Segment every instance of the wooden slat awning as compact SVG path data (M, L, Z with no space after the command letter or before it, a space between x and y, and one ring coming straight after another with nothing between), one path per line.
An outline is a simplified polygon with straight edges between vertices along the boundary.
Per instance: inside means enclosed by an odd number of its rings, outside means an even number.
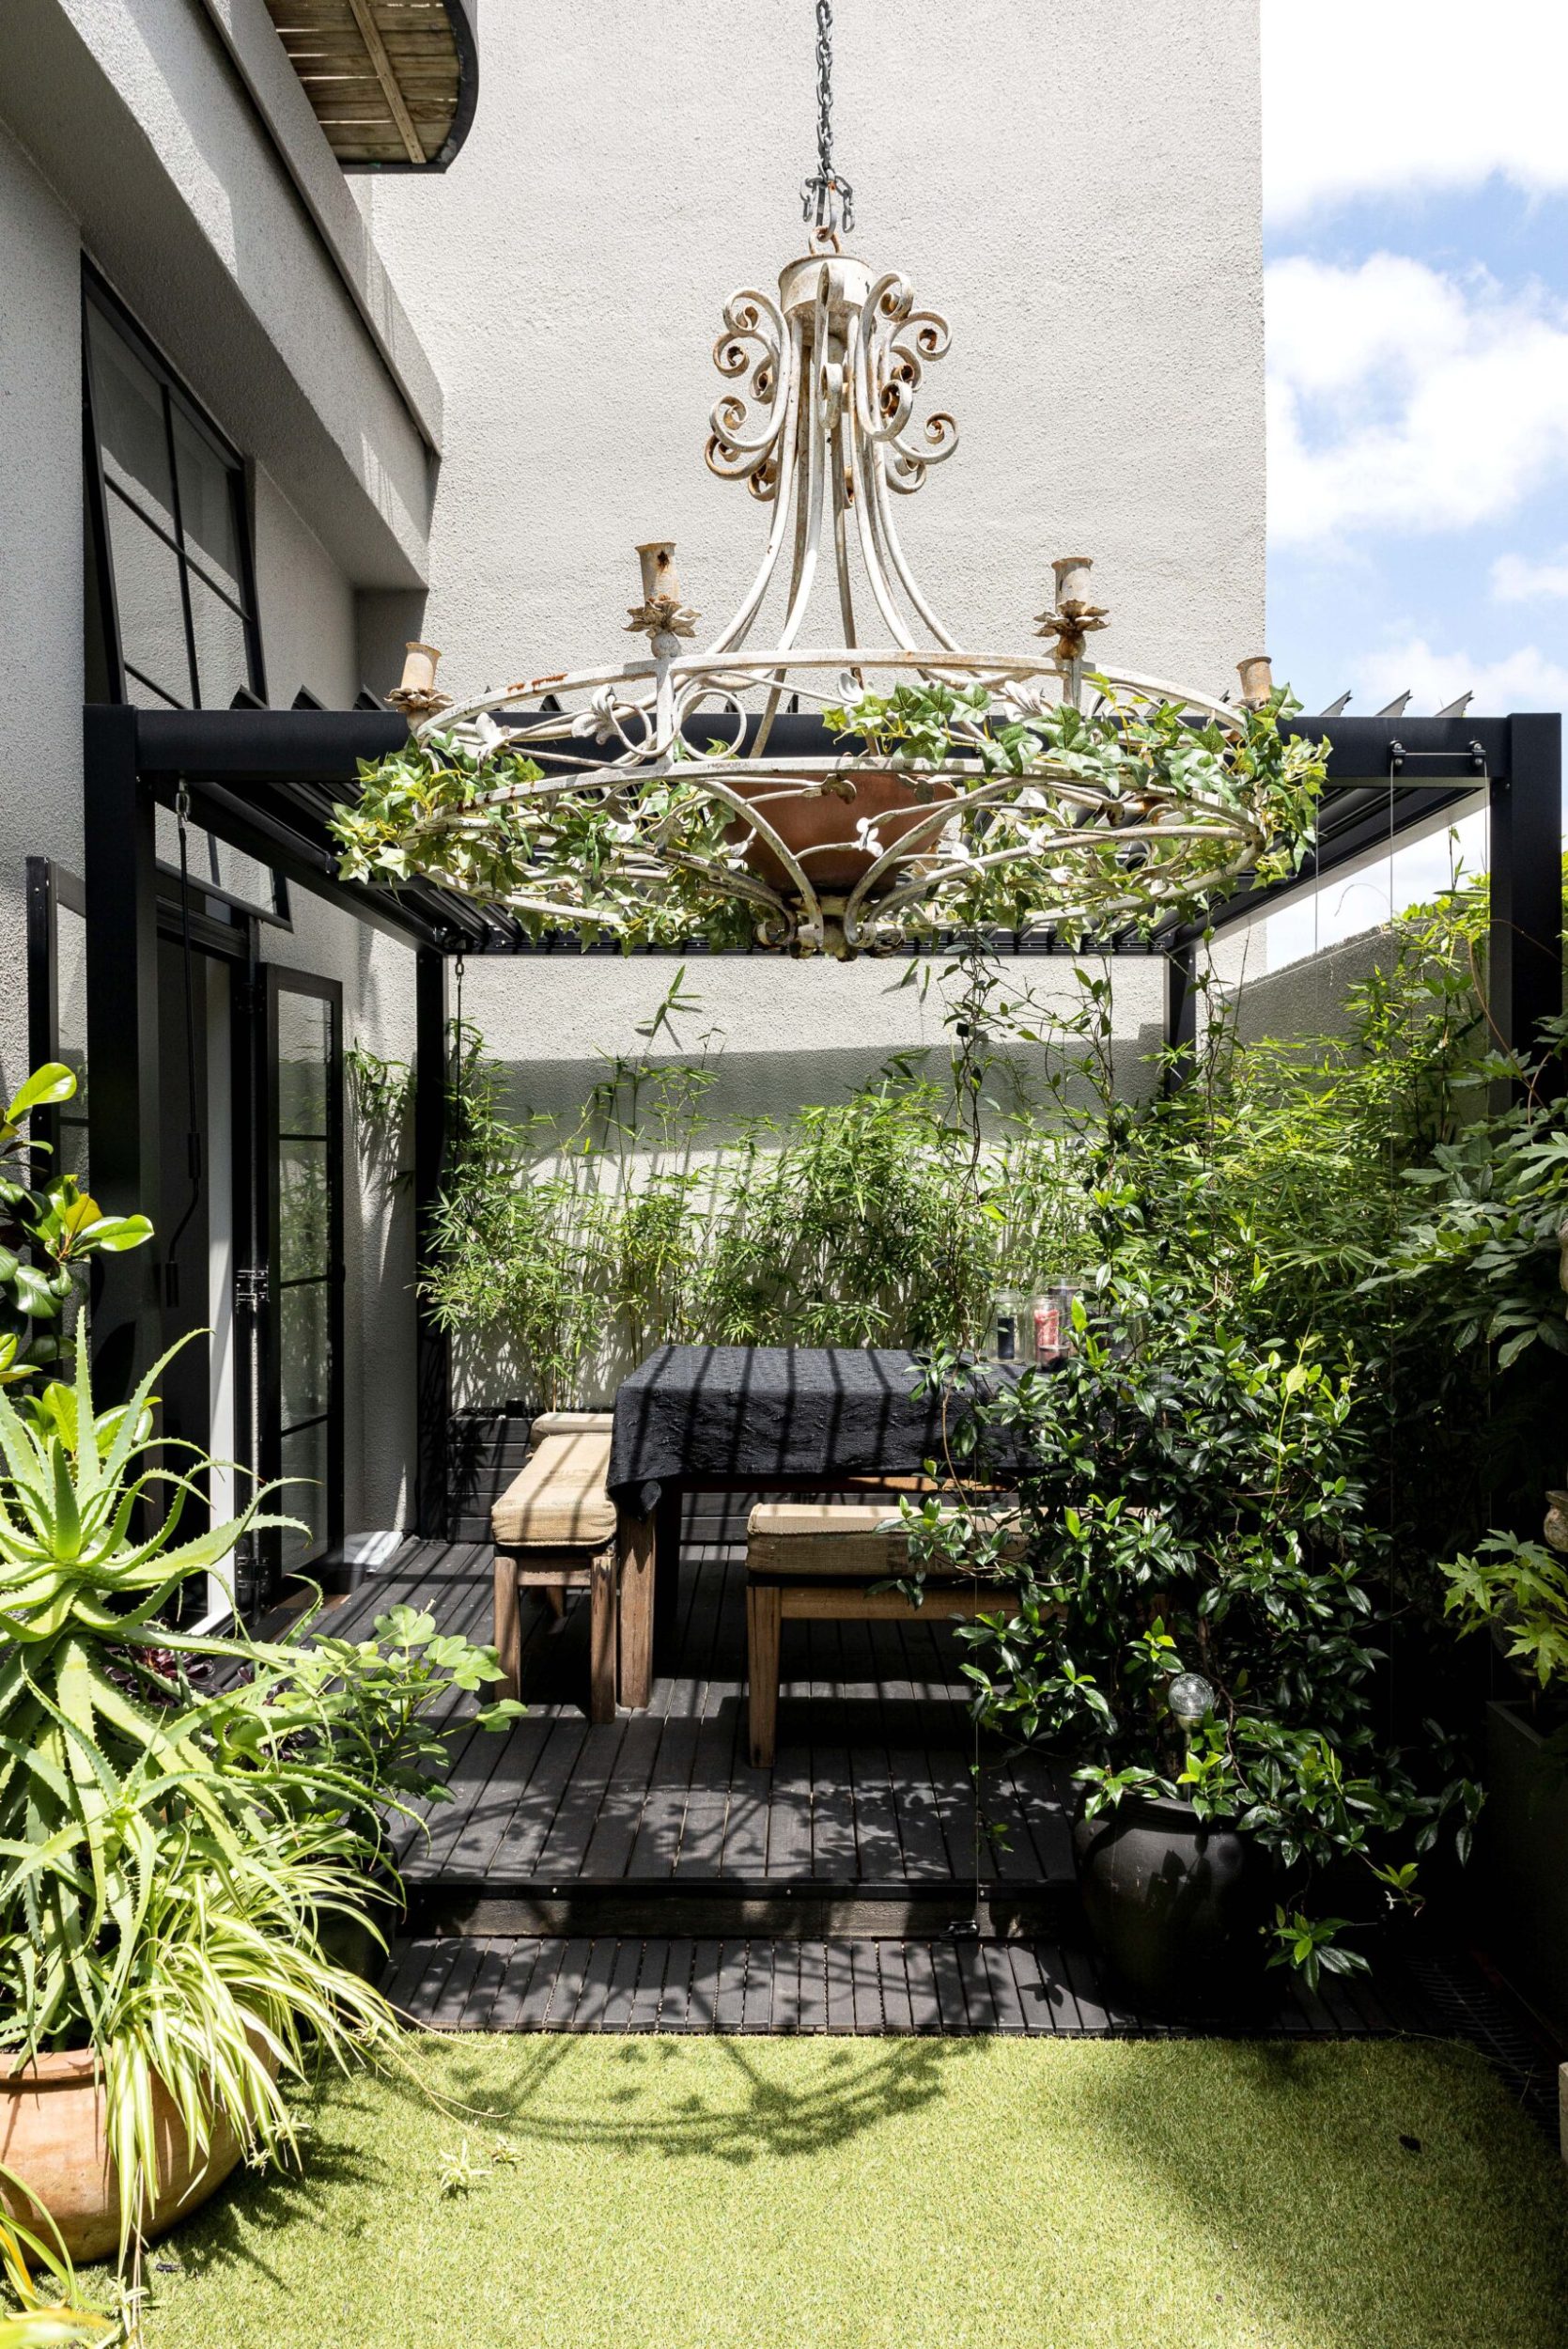
M334 154L346 169L442 169L454 159L467 134L477 94L477 54L465 0L266 0L272 20Z

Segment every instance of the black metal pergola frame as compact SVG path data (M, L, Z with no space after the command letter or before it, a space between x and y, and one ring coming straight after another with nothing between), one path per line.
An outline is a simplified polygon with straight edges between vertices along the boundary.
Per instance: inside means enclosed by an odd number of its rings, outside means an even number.
M187 788L193 820L295 883L410 946L416 956L414 1192L417 1260L425 1263L445 1148L447 964L455 955L543 953L510 917L423 880L396 888L343 882L326 822L334 803L352 795L359 765L396 751L408 738L403 718L381 710L158 710L91 705L85 712L85 869L87 957L88 1143L94 1192L108 1212L133 1212L159 1196L161 1149L158 1039L156 808ZM1296 876L1265 888L1244 886L1209 909L1203 924L1169 924L1149 937L1108 937L1099 950L1167 958L1166 1039L1177 1049L1196 1036L1198 950L1203 938L1287 901L1338 871L1426 828L1483 794L1491 827L1488 972L1491 1019L1502 1045L1526 1054L1562 1007L1561 721L1555 713L1495 718L1302 718L1296 726L1331 745L1315 846ZM119 1377L153 1358L161 1310L156 1264L138 1252L104 1260L95 1309L95 1353ZM423 1533L444 1531L450 1384L446 1340L419 1312L417 1524ZM1080 951L1048 938L1027 953Z

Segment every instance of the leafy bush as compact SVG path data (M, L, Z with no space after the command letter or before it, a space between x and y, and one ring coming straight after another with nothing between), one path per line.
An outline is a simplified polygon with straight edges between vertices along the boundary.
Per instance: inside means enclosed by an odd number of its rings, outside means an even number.
M1347 1858L1364 1862L1387 1891L1404 1900L1414 1893L1413 1855L1429 1848L1451 1812L1464 1843L1479 1797L1461 1772L1424 1789L1377 1735L1374 1684L1382 1538L1365 1505L1372 1461L1357 1426L1354 1376L1325 1364L1309 1346L1276 1343L1258 1315L1172 1282L1150 1288L1111 1265L1075 1312L1075 1349L1054 1372L1031 1373L975 1413L971 1434L997 1474L1017 1482L1023 1563L1017 1605L972 1632L968 1671L984 1722L1072 1755L1090 1812L1138 1789L1187 1797L1202 1817L1238 1824L1278 1858L1297 1901L1312 1872ZM1170 1710L1170 1684L1178 1673L1201 1674L1213 1701L1200 1728L1186 1733ZM1359 1962L1320 1935L1311 1936L1311 1967ZM961 1551L972 1517L962 1508L943 1548Z

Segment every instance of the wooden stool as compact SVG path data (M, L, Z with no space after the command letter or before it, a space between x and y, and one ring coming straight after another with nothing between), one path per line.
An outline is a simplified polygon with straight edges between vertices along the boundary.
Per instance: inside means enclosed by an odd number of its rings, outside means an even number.
M491 1510L494 1543L494 1641L504 1675L500 1693L518 1698L520 1665L520 1590L536 1589L560 1613L567 1589L587 1588L589 1595L590 1719L595 1724L614 1719L616 1694L617 1515L604 1486L611 1448L611 1413L540 1413L532 1426L530 1455L524 1468Z
M768 1503L753 1508L748 1523L747 1584L749 1747L753 1766L770 1768L775 1754L782 1624L784 1619L863 1621L968 1618L1007 1609L1014 1595L1010 1583L961 1581L926 1576L919 1606L898 1591L870 1588L908 1570L908 1543L893 1502L881 1505Z

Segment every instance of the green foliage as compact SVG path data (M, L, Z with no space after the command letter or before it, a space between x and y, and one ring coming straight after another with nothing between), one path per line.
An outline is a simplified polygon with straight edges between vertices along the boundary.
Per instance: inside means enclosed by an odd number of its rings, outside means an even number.
M74 1384L49 1384L25 1415L0 1393L0 2044L24 2058L46 2048L92 2046L102 2058L125 2245L133 2238L159 2182L153 2080L168 2089L191 2146L202 2152L222 2122L261 2153L287 2153L295 2136L285 2090L313 2064L390 2048L395 2025L380 1996L323 1954L318 1929L334 1913L363 1921L380 1805L426 1788L442 1752L422 1717L454 1678L469 1688L500 1675L493 1653L442 1637L408 1610L385 1619L385 1644L303 1646L202 1637L172 1628L184 1582L220 1565L247 1530L292 1522L249 1508L182 1540L181 1517L204 1502L199 1455L181 1470L154 1437L155 1364L126 1406L96 1411L80 1322Z
M1445 1609L1462 1633L1492 1628L1506 1636L1508 1657L1542 1687L1568 1682L1568 1562L1542 1545L1504 1532L1490 1534L1470 1553L1440 1567L1446 1589Z
M841 738L854 738L845 762L893 764L919 795L936 773L966 771L987 783L1039 774L1091 786L1100 803L1071 843L1035 846L1039 811L1005 796L957 817L942 851L955 875L926 926L1013 926L1042 907L1081 923L1113 915L1123 924L1194 908L1236 869L1236 820L1253 839L1250 863L1267 879L1293 869L1306 845L1325 771L1322 746L1281 734L1279 720L1297 708L1280 692L1265 708L1238 713L1239 737L1215 723L1195 727L1181 705L1118 701L1108 678L1094 677L1100 699L1089 713L1064 703L1026 718L992 712L987 689L906 684L825 713ZM420 874L482 901L503 901L535 934L551 927L614 935L625 947L705 937L712 945L744 944L767 905L744 866L748 830L733 809L687 777L703 757L688 749L666 774L545 774L491 722L473 729L435 730L379 762L361 762L358 801L334 811L343 877L396 882ZM1157 786L1162 820L1129 842L1126 830L1145 818ZM1025 850L1017 863L996 863L1003 847ZM659 886L648 887L649 858L658 859Z
M31 1073L0 1117L0 1385L13 1385L37 1376L41 1366L55 1361L81 1280L95 1254L122 1252L141 1245L150 1237L151 1225L144 1216L109 1217L70 1174L56 1175L39 1188L28 1179L26 1159L39 1147L27 1133L32 1112L72 1097L77 1088L74 1074L61 1064L46 1064Z
M1276 1344L1259 1315L1167 1280L1155 1289L1108 1264L1089 1302L1075 1305L1075 1350L1054 1372L1028 1375L975 1414L982 1457L1017 1477L1024 1561L1016 1607L975 1630L968 1667L983 1721L1073 1754L1090 1814L1136 1788L1187 1797L1202 1818L1238 1823L1296 1876L1347 1856L1377 1868L1392 1837L1426 1850L1450 1812L1467 1824L1479 1798L1461 1776L1425 1792L1375 1735L1374 1595L1382 1542L1366 1508L1367 1452L1355 1425L1356 1382L1300 1345ZM1215 1693L1208 1718L1187 1733L1169 1710L1169 1686L1177 1672L1200 1672Z
M25 2180L0 2162L0 2185L10 2206L25 2209L35 2223L29 2225L0 2205L0 2273L16 2310L0 2309L0 2349L78 2349L78 2345L96 2343L102 2349L115 2349L126 2340L125 2325L84 2304L70 2256L54 2220L30 2198Z
M436 1262L427 1290L440 1323L465 1343L493 1339L522 1395L548 1408L572 1401L661 1342L926 1346L977 1325L997 1287L1026 1286L1069 1261L1082 1231L1076 1169L1054 1129L1014 1106L992 1101L993 1134L971 1170L971 1142L955 1093L924 1076L919 1056L896 1058L842 1104L804 1107L790 1122L755 1118L727 1139L711 1136L706 1103L715 1077L710 1062L613 1064L574 1128L508 1121L500 1105L500 1072L485 1061L478 1037L467 1031L461 1048L453 1162L436 1215Z

